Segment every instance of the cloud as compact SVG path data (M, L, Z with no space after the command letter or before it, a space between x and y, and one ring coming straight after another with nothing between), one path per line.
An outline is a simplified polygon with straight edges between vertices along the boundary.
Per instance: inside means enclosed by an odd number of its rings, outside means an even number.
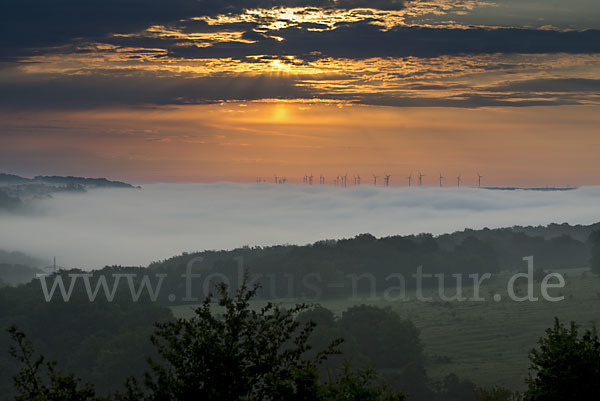
M525 95L524 98L519 98L506 94L493 94L495 95L483 94L465 93L458 95L433 97L413 96L366 94L353 97L358 103L376 106L409 107L448 107L469 108L492 107L521 107L544 106L573 105L579 104L578 98L563 97L565 98L558 97L546 98L539 96Z
M80 51L83 44L94 43L110 43L127 46L149 46L167 48L171 57L197 58L244 57L257 54L306 56L317 53L327 56L349 58L418 56L429 57L445 54L544 53L566 52L571 53L600 52L600 30L562 31L539 29L503 28L494 29L477 27L468 25L455 29L440 25L436 28L403 25L397 17L391 29L383 30L381 25L387 17L376 13L361 14L357 21L349 16L335 18L335 29L317 30L327 20L327 14L323 14L321 24L297 23L287 17L284 29L262 29L263 22L283 22L276 16L255 16L246 21L238 16L247 9L281 7L316 7L322 10L345 10L366 7L384 12L393 12L408 7L417 7L420 2L405 2L397 0L228 0L91 0L85 1L67 0L55 1L29 0L9 3L0 16L0 60L17 61L29 56L64 51L64 46L72 46L72 51ZM163 37L150 36L145 30L156 26L175 28L185 33L241 31L256 43L243 43L233 40L220 42L207 47L196 46L203 39ZM210 25L193 17L213 17L226 15L226 20ZM453 7L461 3L443 2L446 7ZM281 41L274 40L272 34L285 39ZM446 8L442 7L436 13L445 13ZM112 34L128 34L133 36L116 36Z
M524 107L533 106L574 105L584 102L597 103L600 99L594 97L600 87L597 80L569 78L561 79L535 79L473 87L464 82L455 84L448 76L442 84L401 76L395 76L389 72L390 66L372 76L362 73L361 64L348 64L345 70L335 73L322 74L234 73L219 73L217 68L206 76L198 77L181 77L160 75L154 72L142 71L135 73L119 71L100 71L75 75L7 73L5 79L0 79L0 110L70 110L128 106L156 106L217 103L229 101L250 101L270 99L299 100L322 100L380 106L407 107L451 107L470 108L504 106ZM481 68L477 66L458 71L444 70L453 66L423 66L421 73L434 75L476 73ZM263 56L256 60L246 60L247 66L260 63L264 65L280 59ZM496 79L500 80L516 68L511 67ZM385 82L380 82L379 73L386 76ZM281 62L282 68L286 68L285 60Z
M381 187L364 186L345 189L327 186L221 184L161 184L147 185L141 190L98 190L79 195L63 194L37 204L39 216L1 216L0 248L25 252L49 259L56 254L59 264L88 268L112 264L142 265L183 252L210 249L226 249L246 245L263 245L289 243L305 244L323 239L348 237L367 232L380 236L426 232L443 233L462 229L552 223L590 224L600 220L600 211L597 206L600 187L588 187L566 192L494 191L476 189Z
M262 75L258 76L240 75L228 75L193 78L159 77L151 74L131 77L125 76L107 76L102 74L62 76L40 74L34 77L29 77L22 80L0 80L0 108L9 109L85 109L97 107L140 105L205 104L231 100L249 100L283 98L298 98L309 97L309 93L303 88L296 86L296 78L292 77Z
M266 34L252 34L253 43L230 42L216 43L209 47L197 47L187 40L172 47L165 43L171 57L194 58L221 58L225 57L240 58L258 54L271 55L293 55L301 58L316 53L324 57L359 59L378 57L433 57L443 55L511 53L600 53L600 30L576 31L567 32L511 28L487 29L483 28L463 29L408 27L396 27L386 31L368 21L338 24L335 30L317 31L306 29L302 25L278 30L275 35L284 39L279 41ZM116 38L111 43L133 46L136 40Z
M16 57L29 53L31 48L60 45L68 42L75 38L91 39L103 37L111 33L136 32L154 24L165 23L188 17L201 9L199 2L192 0L90 0L83 1L69 0L46 1L42 0L24 0L5 3L0 16L0 50L4 58Z
M498 87L488 88L492 91L500 91L504 92L511 91L534 92L589 92L596 93L600 91L600 79L568 78L558 78L554 79L534 79L511 82L496 86Z
M396 10L404 7L400 0L285 0L281 1L267 0L87 0L58 0L54 1L40 0L9 1L3 5L0 19L0 60L16 60L21 57L39 52L42 47L64 45L75 39L87 41L101 39L115 33L123 34L137 32L154 25L167 24L194 17L232 13L236 14L251 8L292 6L297 7L346 8L362 7L379 8L383 10Z

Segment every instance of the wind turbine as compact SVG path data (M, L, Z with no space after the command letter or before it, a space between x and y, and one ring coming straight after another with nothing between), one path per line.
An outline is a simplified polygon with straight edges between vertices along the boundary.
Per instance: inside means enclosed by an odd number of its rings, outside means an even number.
M443 180L445 177L444 178L440 172L439 181L440 188L441 187L443 187Z
M377 180L378 176L377 176L374 174L373 173L374 185L375 187L377 184Z
M477 173L478 179L478 188L481 188L481 179L483 178L482 174L481 176L479 172Z
M422 186L422 179L425 175L420 172L419 173L418 177L419 179L419 186Z
M385 185L386 187L389 186L389 180L391 176L392 175L386 174L385 175Z
M357 185L359 185L360 187L361 182L361 178L359 174L358 174L356 178L357 178Z
M460 187L461 179L460 173L457 177L457 187Z
M412 175L412 174L411 172L407 178L408 180L408 186L411 187Z

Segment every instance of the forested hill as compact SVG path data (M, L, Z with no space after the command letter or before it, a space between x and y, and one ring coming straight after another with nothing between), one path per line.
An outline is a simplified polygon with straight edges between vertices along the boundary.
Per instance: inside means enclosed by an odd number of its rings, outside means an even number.
M10 252L0 249L0 287L7 285L16 285L29 282L36 277L36 274L43 273L42 267L49 266L49 262L30 256L20 252Z
M181 277L191 263L195 272L222 274L235 282L239 274L240 261L252 274L263 275L263 283L276 290L271 296L303 296L307 278L316 273L313 284L319 287L320 294L326 296L347 296L352 285L348 276L369 273L375 278L378 288L385 288L387 276L400 272L407 280L407 285L411 286L411 277L420 265L425 274L448 274L496 273L502 270L516 271L525 268L523 257L534 256L536 269L575 268L589 266L590 248L589 240L574 239L570 234L583 238L583 233L592 232L599 224L589 226L552 225L547 227L517 227L501 229L468 230L436 237L430 234L377 238L369 234L364 234L348 239L321 241L304 246L288 245L265 247L247 247L226 251L208 251L183 254L163 261L152 263L148 269L158 273L165 273L178 279L165 283L175 295L182 293ZM359 286L359 291L369 291L371 283L364 279ZM194 293L202 292L199 284Z
M105 178L91 178L68 176L37 176L32 179L22 177L15 175L0 173L0 184L22 184L43 183L50 184L73 185L81 185L85 187L104 187L127 188L134 188L134 185L119 181L112 181Z
M67 176L37 176L31 179L9 174L0 173L0 213L5 213L22 212L27 211L27 200L51 197L54 193L78 193L85 192L89 189L100 188L137 188L132 185L121 181L111 181L105 178L90 178Z
M496 237L503 232L523 233L533 237L542 237L549 239L560 237L565 235L582 242L586 242L593 231L600 230L600 223L588 225L571 225L567 223L558 224L553 223L546 226L515 226L508 228L496 229L492 230L488 229L478 230L467 229L463 231L440 236L440 240L449 242L453 244L457 243L469 236L475 236L483 239L490 236Z

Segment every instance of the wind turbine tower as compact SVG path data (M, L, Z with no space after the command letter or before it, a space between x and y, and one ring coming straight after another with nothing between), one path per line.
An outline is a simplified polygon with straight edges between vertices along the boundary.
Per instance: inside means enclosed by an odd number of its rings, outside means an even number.
M418 177L419 181L419 186L422 186L422 179L425 175L420 172L419 173Z
M440 188L443 187L443 180L445 177L444 178L440 172L439 180L439 184Z
M478 188L481 188L481 180L483 177L484 176L480 175L480 173L477 173L478 179Z
M460 187L461 180L461 176L459 174L457 177L457 187Z
M389 182L391 175L387 174L385 176L385 185L386 187L389 186Z
M408 186L411 187L412 175L412 173L407 177L408 181Z

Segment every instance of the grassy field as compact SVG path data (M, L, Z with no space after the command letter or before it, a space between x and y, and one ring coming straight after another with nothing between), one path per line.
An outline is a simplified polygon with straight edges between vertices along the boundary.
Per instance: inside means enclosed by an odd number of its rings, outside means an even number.
M585 328L600 324L600 277L591 275L585 268L555 271L565 275L566 283L565 289L551 289L549 295L556 296L565 295L565 300L558 302L550 302L542 300L535 302L516 302L508 299L506 287L511 274L505 273L484 284L481 289L481 295L486 298L486 302L422 302L415 300L414 294L407 292L407 296L414 300L393 303L380 300L358 299L320 300L320 304L338 314L355 304L368 304L391 307L404 317L411 319L421 331L421 336L428 359L427 368L430 376L435 379L440 378L449 373L455 373L482 386L501 385L516 389L522 388L529 364L527 354L548 327L552 326L554 317L558 317L565 322L573 320ZM192 306L177 306L172 309L177 317L192 316ZM493 294L500 294L505 298L497 302L493 300ZM280 302L284 305L297 302L292 299ZM472 291L465 287L464 292L468 298ZM536 296L540 297L539 282L536 286ZM521 291L525 292L525 286L520 286ZM264 302L257 301L257 307Z

